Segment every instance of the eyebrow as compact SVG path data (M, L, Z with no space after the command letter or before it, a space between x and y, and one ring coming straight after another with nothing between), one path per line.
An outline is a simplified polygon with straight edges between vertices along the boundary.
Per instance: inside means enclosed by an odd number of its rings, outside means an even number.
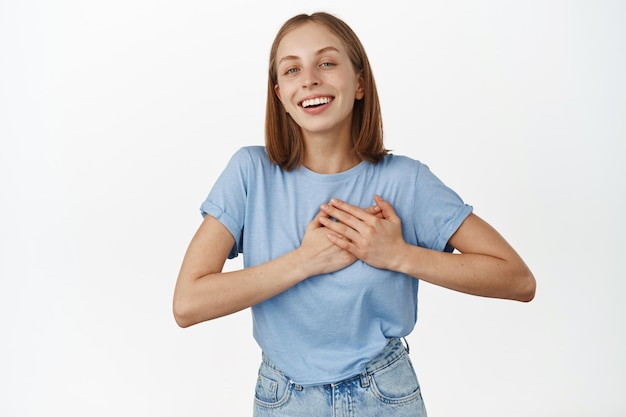
M316 52L316 55L321 55L327 52L335 52L339 53L339 51L336 47L330 46L328 46L321 49ZM301 58L295 55L288 55L283 57L279 60L278 64L280 64L285 61L296 60L300 59Z

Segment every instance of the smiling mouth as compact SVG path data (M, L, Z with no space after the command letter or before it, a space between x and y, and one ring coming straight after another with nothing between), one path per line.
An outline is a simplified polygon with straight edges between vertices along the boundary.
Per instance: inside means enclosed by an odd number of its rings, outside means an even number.
M322 105L330 103L333 99L332 97L317 97L319 98L310 99L302 101L301 106L304 108L316 107Z

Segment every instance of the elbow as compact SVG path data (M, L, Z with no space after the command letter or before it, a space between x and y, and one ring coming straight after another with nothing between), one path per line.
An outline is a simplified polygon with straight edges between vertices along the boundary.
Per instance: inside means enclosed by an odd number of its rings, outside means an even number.
M198 300L194 300L193 297L188 298L175 294L172 307L174 319L177 325L183 329L202 322L211 320L220 316L210 309L208 305L199 305Z
M535 296L536 290L536 281L533 274L530 270L526 270L520 279L520 284L518 288L518 292L515 298L519 301L524 302L529 302L533 300Z
M186 328L191 326L196 323L193 319L193 315L189 308L187 303L175 296L173 304L173 313L175 321L178 326L182 328Z
M174 319L177 325L182 328L186 328L192 325L191 321L190 321L184 313L179 309L178 310L175 303L173 310L174 318Z
M179 316L175 315L175 321L177 325L181 328L185 328L190 327L193 323L190 321L186 319Z

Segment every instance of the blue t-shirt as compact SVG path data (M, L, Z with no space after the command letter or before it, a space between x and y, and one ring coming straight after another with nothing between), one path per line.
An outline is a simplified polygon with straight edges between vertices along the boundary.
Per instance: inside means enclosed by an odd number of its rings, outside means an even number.
M201 208L203 215L210 214L226 226L236 241L229 258L244 253L244 267L257 265L281 256L299 247L307 225L319 211L319 206L334 197L363 208L373 206L375 193L390 202L401 220L404 239L410 244L441 251L453 251L447 241L473 209L431 173L427 166L407 157L388 155L376 165L365 161L347 171L335 174L318 174L303 167L289 172L270 162L263 146L244 147L236 152L215 184ZM366 363L382 351L390 337L402 337L411 333L416 321L418 280L400 273L373 268L358 259L354 264L337 272L311 277L282 293L252 307L254 336L265 355L294 382L303 385L331 383L356 375L363 371Z

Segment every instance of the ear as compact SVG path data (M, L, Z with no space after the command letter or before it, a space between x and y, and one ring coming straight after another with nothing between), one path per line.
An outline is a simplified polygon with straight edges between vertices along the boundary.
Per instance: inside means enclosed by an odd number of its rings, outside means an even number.
M278 85L277 83L274 87L274 91L278 98L282 101L280 90L279 86Z
M289 113L285 107L284 103L282 103L282 99L280 89L280 88L277 83L274 87L274 91L279 100L282 104L283 109L285 110L286 114L290 114Z
M356 76L356 83L357 83L356 87L355 98L357 100L361 100L364 96L364 89L365 91L363 77L361 72L359 72Z

